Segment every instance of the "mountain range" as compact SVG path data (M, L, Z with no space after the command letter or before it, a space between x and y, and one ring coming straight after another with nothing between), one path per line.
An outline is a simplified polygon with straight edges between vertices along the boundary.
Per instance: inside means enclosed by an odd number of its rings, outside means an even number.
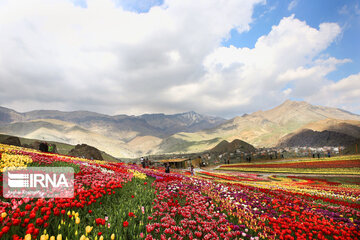
M310 130L316 133L326 131L331 133L319 135L321 139L330 135L337 140L331 142L337 145L344 136L350 141L360 138L360 116L340 109L320 106L315 106L303 101L293 101L287 100L282 104L272 109L264 111L258 111L251 114L245 114L228 120L218 117L213 117L191 112L170 115L162 114L146 114L138 116L119 115L113 116L85 111L64 112L53 110L42 110L20 113L8 108L0 107L0 133L43 140L54 141L72 144L84 143L91 145L116 157L132 158L151 154L200 152L211 149L224 140L231 142L237 138L256 147L295 146L304 144L304 139L313 136L308 132L304 136L304 131Z
M184 113L170 115L160 114L146 114L138 116L119 115L113 116L85 111L64 112L55 110L39 110L22 113L17 112L11 109L0 107L0 133L29 138L73 144L85 143L96 147L104 151L117 157L128 157L128 158L151 154L159 152L158 146L162 143L163 140L175 133L182 132L194 132L205 129L214 127L226 121L222 118L202 115L192 111Z

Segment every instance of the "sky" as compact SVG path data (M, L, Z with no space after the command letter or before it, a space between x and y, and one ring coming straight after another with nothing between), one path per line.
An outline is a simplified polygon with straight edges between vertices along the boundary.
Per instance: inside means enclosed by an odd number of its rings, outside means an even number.
M66 111L85 110L112 115L120 114L137 115L148 113L174 113L194 111L204 114L229 118L252 112L273 108L288 99L308 102L312 104L341 108L360 115L360 2L356 0L341 1L337 0L196 0L16 0L0 0L0 105L22 112L38 109L49 109Z

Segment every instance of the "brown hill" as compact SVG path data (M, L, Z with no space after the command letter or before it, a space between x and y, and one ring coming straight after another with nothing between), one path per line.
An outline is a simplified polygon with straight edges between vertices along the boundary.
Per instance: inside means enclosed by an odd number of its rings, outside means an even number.
M21 143L19 138L14 136L9 136L4 139L0 141L3 144L18 146L21 146Z
M283 137L279 140L278 146L284 147L305 146L347 146L353 144L353 142L360 138L360 121L352 120L326 119L314 122L308 124L294 132L287 135Z
M279 145L281 147L316 147L331 146L335 147L340 146L348 146L355 143L355 142L360 139L343 133L325 130L320 132L307 129L305 129L300 132L295 134L291 134L291 136L283 140Z
M88 159L103 160L102 156L100 151L94 147L84 144L78 144L70 151L69 151L68 155L73 156L79 157L83 157Z
M224 140L220 142L220 143L210 150L210 152L217 153L232 152L236 152L234 151L239 150L243 152L252 152L256 150L253 146L245 142L238 139L236 139L229 143L228 141Z
M333 119L327 118L329 119L319 120L321 121L312 122L304 126L300 129L297 131L301 131L301 129L310 129L314 131L324 131L326 130L338 132L342 133L356 137L360 137L360 121L354 120L347 120Z
M359 154L360 152L360 140L359 138L356 142L350 145L349 145L344 149L342 153L345 154Z

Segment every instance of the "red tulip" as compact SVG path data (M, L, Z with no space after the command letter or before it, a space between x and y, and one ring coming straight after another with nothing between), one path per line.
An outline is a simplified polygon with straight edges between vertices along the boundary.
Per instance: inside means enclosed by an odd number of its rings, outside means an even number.
M4 226L2 229L3 234L4 233L7 233L10 229L8 226Z
M128 227L129 224L128 221L124 221L123 223L123 227Z

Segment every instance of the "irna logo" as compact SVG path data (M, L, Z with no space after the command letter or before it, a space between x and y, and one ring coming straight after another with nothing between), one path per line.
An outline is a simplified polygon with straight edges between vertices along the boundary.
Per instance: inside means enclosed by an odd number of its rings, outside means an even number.
M5 198L22 198L26 197L39 198L52 198L56 197L63 198L71 198L74 194L74 172L73 168L67 167L31 167L23 169L8 170L4 172L3 185L3 193Z
M48 188L50 184L53 187L69 187L69 185L66 179L65 174L55 174L57 173L50 174L46 173L44 174L40 173L36 174L29 174L11 173L9 170L8 175L8 186L12 188L22 188L26 187L35 188L39 187Z

